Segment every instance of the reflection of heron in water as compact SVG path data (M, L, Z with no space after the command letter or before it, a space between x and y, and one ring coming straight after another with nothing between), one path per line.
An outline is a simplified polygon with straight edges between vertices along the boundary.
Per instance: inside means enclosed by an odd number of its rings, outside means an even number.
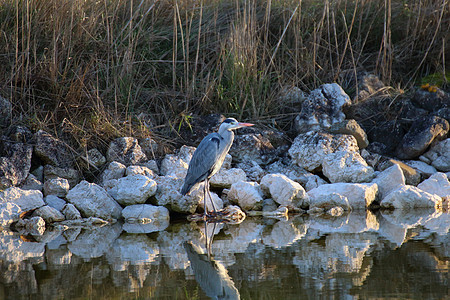
M225 267L220 263L210 258L210 256L203 253L200 247L194 245L190 242L186 242L184 245L193 270L195 275L196 280L207 296L213 299L240 299L240 295Z

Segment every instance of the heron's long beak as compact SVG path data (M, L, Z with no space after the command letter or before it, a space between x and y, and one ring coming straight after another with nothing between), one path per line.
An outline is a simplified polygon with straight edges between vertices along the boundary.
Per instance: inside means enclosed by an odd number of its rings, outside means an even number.
M238 125L241 127L245 127L254 126L254 124L250 123L240 123L239 121Z

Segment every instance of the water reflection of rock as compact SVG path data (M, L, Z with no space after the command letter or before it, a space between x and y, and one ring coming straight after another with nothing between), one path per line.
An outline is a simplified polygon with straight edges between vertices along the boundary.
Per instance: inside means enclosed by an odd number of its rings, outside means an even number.
M32 298L104 298L115 293L135 293L150 298L167 295L174 292L184 295L196 295L194 280L195 271L184 245L186 241L201 247L204 253L206 235L214 236L211 251L215 259L234 280L235 288L248 298L256 298L269 293L298 297L344 297L350 295L365 298L372 296L381 297L388 295L376 290L378 281L389 291L389 281L395 281L395 286L410 286L404 271L420 278L425 271L437 270L432 277L432 296L445 296L448 289L448 277L450 250L450 214L415 210L409 213L397 210L389 212L356 211L336 217L328 215L318 216L299 215L284 221L260 218L248 218L240 225L222 224L208 224L205 230L204 223L174 223L163 231L141 234L126 233L120 224L92 229L75 229L47 232L40 236L22 237L18 234L8 231L0 231L0 287L7 299ZM413 277L413 284L425 290L424 283ZM425 297L424 291L415 290L418 294ZM388 281L382 278L389 271Z

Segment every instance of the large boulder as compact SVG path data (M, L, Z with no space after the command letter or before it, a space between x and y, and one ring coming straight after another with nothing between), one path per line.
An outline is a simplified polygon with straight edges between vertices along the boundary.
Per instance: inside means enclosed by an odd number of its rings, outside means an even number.
M380 163L378 166L379 170L382 171L394 165L398 165L401 169L405 178L405 182L408 186L409 185L417 186L421 180L421 176L419 172L415 169L411 167L400 161L392 159L390 159Z
M25 181L29 173L31 165L32 150L32 146L27 144L22 143L18 143L6 141L0 141L0 149L2 157L0 157L0 189L18 185Z
M412 159L417 157L426 151L427 149L436 138L441 139L446 136L450 128L449 122L442 118L435 116L427 116L425 117L420 117L416 119L410 129L405 135L396 150L396 155L401 159Z
M264 170L257 162L253 161L247 161L236 164L236 167L243 170L244 171L249 181L252 181L259 182L261 179L266 173Z
M106 157L108 162L116 161L121 163L125 165L133 165L148 160L145 154L142 150L139 144L137 139L132 137L122 137L116 139L111 142L107 151Z
M106 220L111 219L116 219L120 218L122 210L121 206L101 187L95 184L83 180L77 185L69 191L66 197L67 201L73 204L81 212L84 217L98 217Z
M138 175L143 175L148 177L152 179L156 178L158 175L152 170L145 166L130 166L126 168L125 176Z
M261 210L263 202L263 193L259 184L255 182L249 182L239 181L239 182L232 184L227 196L229 201L233 203L237 204L244 210Z
M419 184L417 187L422 190L431 194L433 194L437 195L441 197L448 197L450 200L450 183L446 174L438 172L433 175L426 180Z
M202 199L204 198L200 197L200 193L196 193L195 190L198 190L200 185L196 185L193 189L188 195L182 196L180 192L184 179L171 176L161 176L155 179L157 183L157 189L156 193L153 198L154 200L154 204L160 206L164 206L168 208L172 211L191 214L195 212L199 203Z
M381 207L389 209L405 209L428 208L439 208L442 204L442 198L436 195L428 193L416 187L408 185L405 185L393 191L386 196L381 202Z
M418 171L421 175L421 178L424 179L429 177L437 172L436 168L422 161L418 160L409 160L404 163L411 167Z
M333 183L338 182L352 182L356 183L365 182L370 182L374 176L374 169L368 165L358 152L346 151L336 151L338 152L331 153L324 157L322 165L323 174Z
M188 164L190 160L187 162L181 158L180 159L177 155L171 154L167 154L161 163L161 170L160 168L161 175L166 176L171 176L184 179L187 173L188 168Z
M66 201L54 195L49 195L44 198L44 201L47 205L56 209L59 211L63 211L62 210L67 203Z
M155 194L157 189L157 185L155 181L146 176L142 175L131 175L116 180L112 180L108 182L104 183L104 187L108 193L110 195L120 204L124 206L129 205L146 203L145 202L147 199Z
M392 191L400 187L405 185L405 178L403 174L402 170L399 165L395 164L394 165L379 173L375 179L372 182L377 184L379 189L379 195L382 200L385 197Z
M297 136L288 152L294 162L301 167L309 171L313 171L320 168L325 157L329 154L338 151L351 151L355 152L359 150L356 139L350 135L332 135L327 133L315 132L311 131Z
M15 204L19 206L22 211L27 211L35 209L45 205L43 200L43 196L41 192L37 190L23 190L16 187L12 187L0 192L0 203L5 203L10 202Z
M438 170L444 172L449 172L450 170L450 138L448 138L442 141L441 141L435 145L427 152L423 155L426 158L431 161L431 165L437 169Z
M274 201L279 204L284 206L307 207L309 203L307 194L302 186L298 183L290 179L286 176L282 174L268 174L262 178L260 185L262 189L265 194L271 196Z
M40 130L34 134L34 138L35 142L34 152L44 163L63 168L70 167L74 167L74 156L71 150L67 144L58 139L54 137L50 134L42 130Z
M319 203L325 201L323 200L329 198L328 202L329 201L333 201L335 202L338 197L333 194L337 194L346 197L351 209L357 210L364 209L368 207L374 203L377 199L378 193L378 188L377 184L373 183L365 183L361 184L355 183L331 183L333 184L322 185L316 188L309 191L308 194L310 196L310 200L311 206L315 206L315 203Z
M335 83L330 84L324 84L317 89L313 90L305 101L303 101L301 113L296 117L294 123L298 133L304 133L312 130L316 131L329 128L334 124L344 121L346 115L342 112L342 108L351 104L351 101L349 97L341 87Z

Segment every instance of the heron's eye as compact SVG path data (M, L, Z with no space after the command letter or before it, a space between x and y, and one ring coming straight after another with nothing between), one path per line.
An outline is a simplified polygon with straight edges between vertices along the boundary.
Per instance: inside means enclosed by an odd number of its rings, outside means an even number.
M230 124L235 125L238 123L234 121Z

